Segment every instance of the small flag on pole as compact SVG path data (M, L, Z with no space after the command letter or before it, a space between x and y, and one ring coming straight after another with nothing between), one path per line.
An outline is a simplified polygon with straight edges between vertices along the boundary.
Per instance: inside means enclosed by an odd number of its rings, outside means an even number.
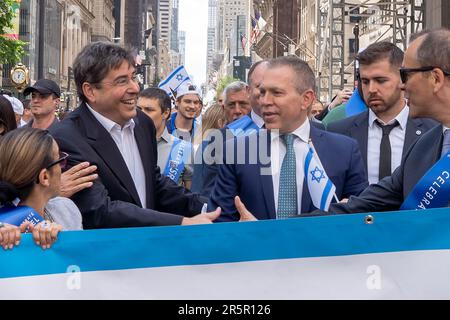
M186 82L190 82L190 78L184 66L182 65L177 68L164 80L159 83L159 88L162 89L167 92L167 93L171 98L175 98L173 94L173 92L177 92L177 90L182 84Z
M319 209L324 211L328 211L330 204L332 200L335 195L336 188L323 167L313 145L311 139L308 145L309 150L307 155L305 158L305 162L304 167L306 180L311 199L315 207Z

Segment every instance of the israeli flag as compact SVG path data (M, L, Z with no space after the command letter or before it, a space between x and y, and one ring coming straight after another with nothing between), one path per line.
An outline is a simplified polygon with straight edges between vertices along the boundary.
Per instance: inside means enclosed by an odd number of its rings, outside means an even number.
M307 155L305 158L304 171L305 169L305 177L309 192L313 203L315 207L319 209L324 211L328 211L330 204L332 199L335 194L336 188L332 182L327 175L313 146L310 143L308 146L309 150Z
M190 78L184 66L182 65L177 68L164 80L159 83L159 88L167 92L167 93L171 98L175 98L173 95L182 84L188 81L190 81Z

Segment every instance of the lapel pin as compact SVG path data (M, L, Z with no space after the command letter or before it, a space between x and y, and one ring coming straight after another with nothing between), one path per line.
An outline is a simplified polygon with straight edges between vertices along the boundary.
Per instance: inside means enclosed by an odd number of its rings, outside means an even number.
M419 130L417 130L416 133L416 135L421 135L422 132Z

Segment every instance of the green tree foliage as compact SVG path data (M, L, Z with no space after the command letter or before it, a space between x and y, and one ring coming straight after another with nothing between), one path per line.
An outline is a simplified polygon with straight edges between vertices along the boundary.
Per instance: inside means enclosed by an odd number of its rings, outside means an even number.
M216 90L217 94L216 96L219 96L224 90L227 85L231 83L237 81L241 81L238 79L232 77L232 76L228 76L219 80L217 84Z
M11 39L4 36L12 26L12 21L14 17L13 5L17 2L14 0L1 0L0 3L0 64L5 64L9 63L13 64L19 61L24 54L23 48L25 44L25 42L18 40Z

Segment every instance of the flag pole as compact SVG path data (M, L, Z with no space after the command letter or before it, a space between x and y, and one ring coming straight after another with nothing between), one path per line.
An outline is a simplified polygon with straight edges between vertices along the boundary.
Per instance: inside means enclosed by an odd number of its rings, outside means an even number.
M318 161L321 167L325 170L324 166L322 164L319 156L312 142L312 140L313 139L309 138L308 143L311 148L312 148L313 152L316 156L316 158ZM339 203L340 202L336 194L334 191L333 196L337 203Z

